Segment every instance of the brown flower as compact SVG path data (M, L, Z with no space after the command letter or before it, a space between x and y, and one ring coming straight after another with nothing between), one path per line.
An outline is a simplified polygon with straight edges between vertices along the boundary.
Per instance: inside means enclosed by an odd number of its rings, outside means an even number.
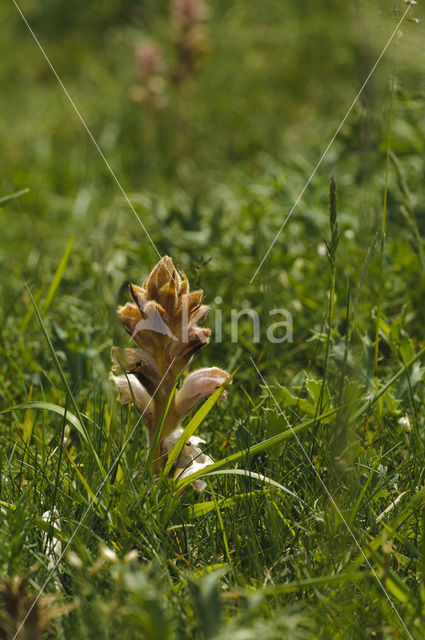
M209 47L209 43L205 25L209 15L209 10L203 0L173 0L171 7L171 18L173 33L173 37L177 60L177 64L173 74L173 79L176 84L183 83L197 74L200 68L203 57Z
M150 107L154 110L159 110L166 106L167 102L166 91L166 67L160 46L155 42L149 42L137 46L134 52L136 63L136 72L137 84L132 91L132 96L134 100L140 104L144 104Z
M56 597L49 595L39 597L29 591L28 584L30 575L34 569L22 577L1 577L0 582L0 639L5 640L17 637L27 640L41 640L50 627L53 620L71 610L72 605L59 605L55 604Z
M118 315L125 329L136 343L137 347L123 350L113 347L111 353L113 365L110 377L119 391L122 403L134 403L142 415L148 430L151 445L175 382L192 359L193 355L209 342L210 330L197 325L206 318L209 307L203 303L203 291L190 291L188 279L182 270L176 269L171 258L165 255L158 263L142 286L130 284L129 289L133 302L118 308ZM228 373L215 367L200 369L188 375L180 389L174 395L165 420L157 449L154 453L154 470L164 466L167 452L162 445L165 439L177 429L181 420L199 403L210 395L227 380Z

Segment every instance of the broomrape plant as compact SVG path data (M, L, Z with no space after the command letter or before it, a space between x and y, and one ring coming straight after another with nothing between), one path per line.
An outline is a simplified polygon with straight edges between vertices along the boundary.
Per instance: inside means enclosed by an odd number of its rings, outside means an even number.
M194 355L209 342L210 329L197 326L205 319L210 307L203 303L203 290L190 292L188 278L181 269L176 269L171 258L165 255L156 265L142 287L133 284L129 285L132 302L118 308L118 316L124 327L136 344L137 348L120 349L113 346L111 354L113 365L110 377L119 392L121 404L134 403L144 419L148 432L151 451L151 472L158 473L164 468L168 455L176 445L183 432L180 423L200 402L213 394L230 377L227 372L216 367L202 368L188 374L180 387L176 390L178 381ZM175 466L175 476L186 477L213 463L210 457L202 453L198 445L202 440L192 435L184 446ZM195 489L201 490L206 486L202 480L196 480L192 483Z

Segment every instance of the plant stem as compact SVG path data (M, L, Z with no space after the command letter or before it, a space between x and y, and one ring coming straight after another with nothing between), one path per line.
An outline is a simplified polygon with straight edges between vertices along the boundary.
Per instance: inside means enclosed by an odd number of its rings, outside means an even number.
M386 221L387 215L387 204L388 188L389 168L391 145L392 117L393 113L394 84L395 78L395 58L393 62L390 107L387 143L385 180L383 209L380 248L378 286L378 298L377 303L376 326L374 352L374 373L375 393L378 393L379 384L378 371L379 349L379 334L382 311L383 270L383 262L385 247ZM378 403L378 413L382 421L383 405L383 400L381 396Z

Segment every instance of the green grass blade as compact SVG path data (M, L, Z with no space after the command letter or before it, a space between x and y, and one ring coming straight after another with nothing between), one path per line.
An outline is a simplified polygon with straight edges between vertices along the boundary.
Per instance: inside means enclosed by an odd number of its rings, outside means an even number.
M418 512L425 502L425 487L415 494L407 506L396 516L388 523L383 523L383 530L374 538L369 542L363 551L354 560L351 566L357 569L372 556L387 539L395 535L397 530L407 519L414 511Z
M225 529L223 520L221 514L219 505L212 486L208 479L208 484L213 500L214 507L221 532L227 561L230 567L232 567L232 560L229 547L228 540Z
M357 582L361 580L374 577L371 571L357 571L348 573L332 575L313 577L289 583L270 586L263 589L262 594L275 596L273 595L290 593L306 589L311 589L328 585L343 584L347 582Z
M379 464L380 460L378 459L373 467L370 471L367 480L362 488L362 489L350 514L350 517L346 520L350 528L353 526L354 520L356 516L361 504L365 494L371 482L375 471Z
M12 193L0 198L0 206L2 206L10 201L20 197L25 194L29 192L29 188L26 188Z
M182 434L170 453L167 460L164 470L164 476L167 477L174 463L177 459L181 452L185 443L195 432L199 426L212 409L221 396L228 384L230 384L238 369L236 369L225 382L225 383L215 390L213 394L209 397L191 419L184 429Z
M334 415L340 411L342 407L338 407L322 414L316 418L314 417L292 428L284 431L255 445L230 455L195 473L188 477L177 481L177 489L180 489L193 481L202 475L221 469L242 459L247 458L271 448L291 438L294 434L302 431L313 425L318 421Z
M28 307L28 308L21 325L21 333L25 333L27 329L29 323L34 314L34 310L33 306ZM34 299L37 303L38 304L45 290L45 286L44 288L43 286L33 294Z
M272 479L268 477L258 473L243 469L224 469L220 470L212 471L207 475L239 475L257 480L265 484L267 484L273 487L290 495L295 498L299 501L303 502L296 494L283 485ZM208 471L208 466L205 469L206 474ZM190 479L191 475L186 477Z
M375 391L377 394L379 387L378 367L379 361L380 326L382 311L382 302L384 286L383 278L384 270L384 260L386 233L387 205L389 177L392 124L394 96L395 78L395 60L394 58L392 73L391 94L389 120L387 142L386 156L385 177L384 197L380 243L380 250L378 268L378 288L375 335L374 354L374 373ZM380 422L382 423L383 406L383 402L379 397L378 410Z
M63 278L70 255L74 239L74 234L72 234L68 242L63 255L57 267L52 280L45 299L43 302L41 309L42 314L46 314L49 309L51 305L57 290Z
M270 489L258 489L253 491L237 494L229 498L225 498L219 501L219 508L232 508L242 501L260 496L264 496L270 493ZM184 510L184 519L190 519L196 517L200 517L207 514L215 509L214 501L205 501L203 502L198 502Z
M72 234L69 240L64 253L59 263L53 276L53 278L46 295L45 299L40 307L42 316L46 314L50 307L57 291L63 278L70 255L74 239L74 234ZM21 331L25 331L34 313L34 305L28 309L28 310L25 316L21 327ZM37 296L34 296L34 299L38 300Z
M382 388L363 404L357 412L353 415L352 419L355 420L360 417L364 413L370 411L370 409L382 395L384 395L393 384L414 364L425 354L425 347L424 347L414 356L393 376L384 384Z
M11 511L15 511L17 507L14 504L10 503L0 500L0 506L11 510Z
M40 516L35 517L35 522L37 526L47 533L51 532L57 538L63 541L67 542L68 538L58 529L50 524L49 522L45 520ZM11 511L16 511L17 507L16 505L0 500L0 507L3 507Z
M80 424L81 429L84 435L84 439L88 446L91 452L103 477L106 478L106 472L100 460L87 431L82 417L63 370L51 341L37 305L28 286L27 285L27 290L34 308L35 313L41 329L50 350L53 360L63 384L65 390L74 409L77 418Z
M357 399L340 407L328 411L306 421L290 429L288 429L256 445L238 452L218 461L207 467L181 480L177 480L177 490L189 484L199 477L205 474L216 470L221 469L242 459L264 451L273 447L290 438L295 434L322 420L326 419L336 414L344 408L362 401L363 400ZM403 367L371 398L364 402L358 411L353 415L352 420L356 419L365 412L369 410L376 400L380 397L425 353L425 346Z
M0 412L1 413L11 412L17 410L23 410L32 409L50 411L54 412L63 417L66 416L67 421L74 426L84 439L86 439L87 435L80 422L76 416L59 405L52 403L37 401L32 401L13 406Z

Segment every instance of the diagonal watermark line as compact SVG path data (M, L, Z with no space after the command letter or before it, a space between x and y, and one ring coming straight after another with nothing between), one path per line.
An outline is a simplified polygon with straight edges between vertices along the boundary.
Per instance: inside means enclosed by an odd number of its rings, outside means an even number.
M123 445L115 460L112 464L107 474L99 486L96 492L69 539L65 547L62 551L60 555L31 605L12 639L16 640L25 623L53 575L69 547L73 539L83 523L87 515L96 501L106 482L118 463L127 445L154 398L165 377L175 361L175 357L173 359L157 386L149 401Z
M277 240L279 236L289 220L319 168L340 131L350 114L381 60L390 45L412 5L410 2L396 27L369 73L346 113L313 170L311 174L286 217L262 259L250 281L250 285L254 280Z
M145 226L126 193L115 173L90 129L86 123L81 113L69 93L48 56L16 1L12 0L23 21L47 63L55 77L70 103L95 147L105 164L111 175L140 225L158 256L161 258L161 255Z
M289 428L293 434L304 455L305 456L335 509L348 531L353 540L385 595L404 629L408 635L409 639L413 640L413 637L408 629L395 605L378 575L374 569L338 506L330 492L326 486L299 438L280 407L268 384L259 370L254 360L250 357L251 362L260 378L274 402L280 415L283 416Z

